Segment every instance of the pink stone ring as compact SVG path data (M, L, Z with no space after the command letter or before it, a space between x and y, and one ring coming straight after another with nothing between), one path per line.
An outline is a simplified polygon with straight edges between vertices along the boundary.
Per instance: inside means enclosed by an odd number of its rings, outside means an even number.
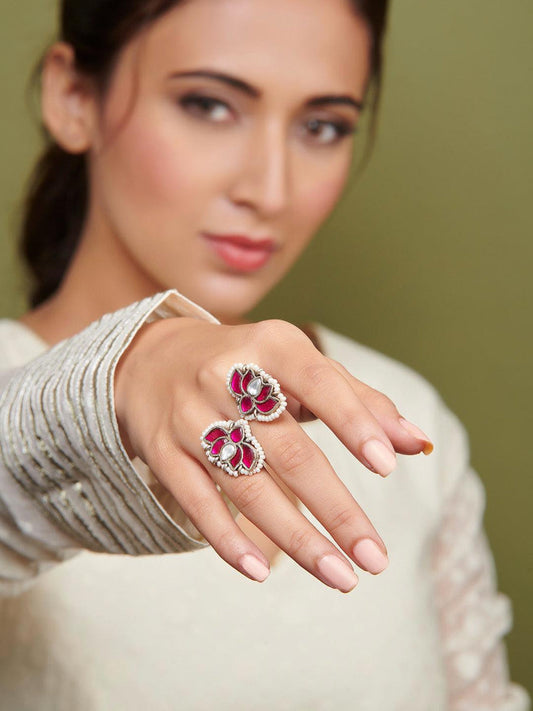
M245 475L251 475L261 470L264 464L265 456L263 449L257 440L252 434L248 422L241 419L235 422L231 420L214 422L202 433L201 443L210 462L221 468L232 476Z
M281 393L279 382L254 363L235 363L227 375L227 387L230 393L236 400L241 417L247 420L271 421L280 416L286 407L286 397Z

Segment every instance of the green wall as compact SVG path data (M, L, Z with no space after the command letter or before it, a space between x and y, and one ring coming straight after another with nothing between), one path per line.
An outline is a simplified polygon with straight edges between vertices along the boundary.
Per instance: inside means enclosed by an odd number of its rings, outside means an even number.
M317 320L416 368L436 386L467 427L471 438L472 460L487 489L486 527L497 563L500 590L513 599L515 628L507 638L513 679L531 689L533 559L529 546L533 531L531 508L533 489L528 447L531 440L532 279L533 187L533 91L533 3L529 0L451 0L446 3L393 0L379 137L371 162L360 177L354 176L338 208L293 271L251 315L255 320L274 316L297 322ZM22 88L34 59L53 33L55 2L22 0L3 11L0 36L3 97L0 184L1 243L0 306L2 315L17 315L24 307L12 244L21 187L38 146L38 133ZM358 155L363 151L364 135L356 140Z

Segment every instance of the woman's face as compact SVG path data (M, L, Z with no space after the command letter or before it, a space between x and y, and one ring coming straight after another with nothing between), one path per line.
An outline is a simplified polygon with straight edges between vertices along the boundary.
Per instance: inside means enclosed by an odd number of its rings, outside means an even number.
M343 0L191 0L181 3L123 48L101 105L96 133L90 150L91 214L103 233L120 244L132 279L148 280L156 291L174 287L225 321L238 320L276 284L296 260L339 199L349 173L354 139L350 132L356 126L369 72L370 35L364 22L353 12L353 3ZM206 235L244 235L254 239L271 238L275 248L260 267L250 262L260 260L249 253L223 257ZM224 75L227 79L199 75L199 71Z

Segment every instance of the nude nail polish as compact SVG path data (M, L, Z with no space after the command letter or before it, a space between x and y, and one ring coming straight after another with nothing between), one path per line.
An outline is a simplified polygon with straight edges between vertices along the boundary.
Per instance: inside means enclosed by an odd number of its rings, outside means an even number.
M322 576L332 585L343 592L348 592L354 588L358 582L358 578L350 565L346 563L337 556L333 554L329 554L320 559L317 564L318 569Z
M258 582L262 582L269 576L270 572L269 568L265 565L255 556L251 554L245 554L238 560L243 569L253 578Z
M389 474L395 469L397 462L395 454L383 443L376 439L372 439L364 443L362 450L362 454L367 461L376 472L384 476Z
M365 538L358 541L353 548L353 555L358 565L367 571L373 574L377 574L385 570L389 563L388 557L382 551L376 542L369 538Z

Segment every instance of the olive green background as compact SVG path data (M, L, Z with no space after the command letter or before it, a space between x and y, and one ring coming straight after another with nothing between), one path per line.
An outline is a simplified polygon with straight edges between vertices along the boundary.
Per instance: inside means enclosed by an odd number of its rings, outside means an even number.
M532 536L531 406L533 203L533 3L529 0L450 0L444 4L422 0L397 0L392 4L378 141L369 165L360 176L354 175L338 207L289 276L251 314L252 319L278 317L300 323L308 319L321 322L416 368L436 386L470 431L472 462L485 483L488 499L485 522L497 564L499 589L511 597L514 608L514 628L507 639L513 679L531 689L533 558L530 547ZM2 91L0 192L1 214L0 314L16 317L25 307L13 246L22 185L40 144L35 111L25 99L25 81L37 56L54 34L55 4L52 0L21 0L3 8L0 30L0 67ZM363 154L364 133L356 138L356 156Z

